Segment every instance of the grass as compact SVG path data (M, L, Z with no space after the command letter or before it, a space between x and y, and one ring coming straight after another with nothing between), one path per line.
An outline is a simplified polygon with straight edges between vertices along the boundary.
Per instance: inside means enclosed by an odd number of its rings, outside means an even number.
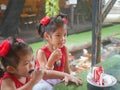
M66 46L70 47L68 46L72 45L78 45L86 43L84 42L88 42L92 41L92 30L90 30L86 32L83 32L75 34L69 35L67 39ZM114 24L112 25L107 27L103 27L101 33L101 37L104 38L108 36L115 35L113 34L120 33L120 24ZM38 42L30 44L30 46L33 48L34 54L38 48L42 47L45 43L42 41L40 42ZM118 35L116 36L120 38L120 35Z

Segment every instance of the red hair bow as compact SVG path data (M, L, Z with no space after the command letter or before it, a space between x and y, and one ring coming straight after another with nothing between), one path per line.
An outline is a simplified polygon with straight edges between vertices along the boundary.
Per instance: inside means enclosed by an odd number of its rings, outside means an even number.
M25 43L24 42L21 38L20 38L15 39L19 42Z
M5 56L8 52L10 48L10 41L8 40L4 40L0 45L0 56Z
M40 24L46 25L50 22L50 18L47 16L46 16L40 20Z
M65 24L68 25L68 22L66 18L64 18L62 19Z

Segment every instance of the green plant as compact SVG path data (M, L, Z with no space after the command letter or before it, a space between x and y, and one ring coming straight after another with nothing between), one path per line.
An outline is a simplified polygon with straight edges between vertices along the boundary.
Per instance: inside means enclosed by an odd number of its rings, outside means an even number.
M46 0L45 11L46 9L45 14L46 12L46 16L52 17L58 14L59 12L59 7L58 0Z

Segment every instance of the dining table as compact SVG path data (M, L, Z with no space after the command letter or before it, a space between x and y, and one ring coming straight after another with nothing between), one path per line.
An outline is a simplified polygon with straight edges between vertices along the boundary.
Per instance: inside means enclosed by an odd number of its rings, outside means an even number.
M101 87L95 86L89 83L88 84L87 77L88 73L90 72L90 68L82 72L77 74L76 77L81 78L83 83L82 85L76 85L75 83L69 82L67 86L66 86L64 82L59 83L54 86L54 90L120 90L120 55L118 54L116 55L110 56L110 57L103 61L95 65L96 66L102 66L104 70L104 73L112 76L116 79L116 83L114 85L105 87Z

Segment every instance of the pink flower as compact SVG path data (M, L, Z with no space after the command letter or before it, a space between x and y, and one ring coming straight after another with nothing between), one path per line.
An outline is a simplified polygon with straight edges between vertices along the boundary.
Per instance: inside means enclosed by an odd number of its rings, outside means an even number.
M47 16L46 16L40 20L40 24L46 25L50 22L50 18Z
M4 40L0 45L0 56L4 56L7 55L8 52L10 48L10 41L8 40Z

